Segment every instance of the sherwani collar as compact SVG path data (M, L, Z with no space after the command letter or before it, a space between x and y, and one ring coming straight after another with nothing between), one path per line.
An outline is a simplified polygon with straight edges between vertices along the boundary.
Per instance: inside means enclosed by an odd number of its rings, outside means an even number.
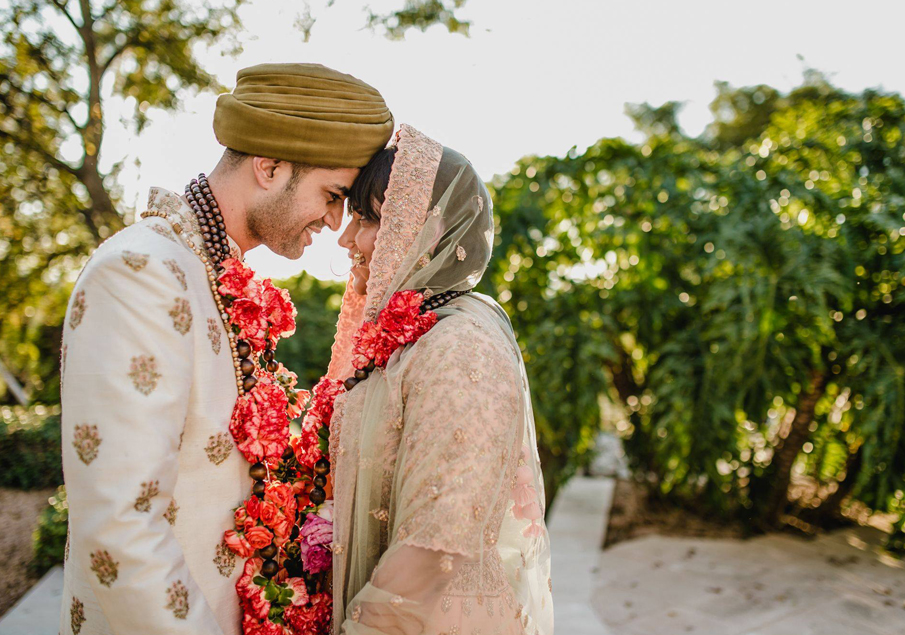
M197 239L195 244L204 245L201 236L201 229L195 214L183 198L176 193L160 187L152 187L149 192L148 203L148 210L162 211L180 223L192 237ZM242 260L244 256L239 246L233 238L227 234L227 238L231 253L231 257Z

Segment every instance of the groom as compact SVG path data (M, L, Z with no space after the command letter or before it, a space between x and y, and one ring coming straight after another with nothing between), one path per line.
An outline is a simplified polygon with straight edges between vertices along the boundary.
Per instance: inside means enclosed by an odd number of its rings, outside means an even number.
M138 635L175 634L238 635L241 617L234 585L241 572L234 555L222 542L223 531L233 526L233 510L250 491L249 465L234 445L228 426L241 379L204 261L241 256L261 243L289 258L298 258L323 226L339 228L344 199L360 169L390 138L394 121L379 92L359 80L316 64L265 64L240 71L234 93L220 96L214 119L215 136L228 149L208 179L200 178L192 198L152 188L145 219L116 234L97 249L77 281L67 312L62 351L63 460L70 512L60 633Z

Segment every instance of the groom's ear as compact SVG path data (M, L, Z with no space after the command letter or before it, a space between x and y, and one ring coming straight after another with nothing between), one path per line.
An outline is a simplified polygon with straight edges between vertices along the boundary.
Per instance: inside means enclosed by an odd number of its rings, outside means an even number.
M259 187L268 191L280 186L281 168L290 167L288 163L275 159L255 156L251 158L251 164L253 176Z

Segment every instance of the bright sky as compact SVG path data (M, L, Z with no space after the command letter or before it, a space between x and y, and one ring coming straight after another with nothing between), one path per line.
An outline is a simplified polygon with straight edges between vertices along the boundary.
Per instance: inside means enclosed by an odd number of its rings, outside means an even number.
M825 71L836 85L855 92L871 86L905 94L903 43L894 30L905 21L905 2L875 0L807 2L764 0L757 2L646 0L469 0L461 15L474 23L470 38L450 34L439 25L424 33L411 31L404 41L394 42L364 28L363 2L314 0L310 10L317 20L308 44L293 25L305 4L296 0L252 0L242 11L245 30L240 39L245 50L237 57L223 57L219 52L199 49L199 60L230 89L238 69L258 63L288 61L321 63L363 79L381 91L399 123L408 123L468 156L485 179L508 170L523 155L564 155L573 145L582 150L601 137L634 137L631 123L622 110L626 102L686 101L680 120L688 133L698 134L711 119L707 106L715 94L712 82L723 79L737 86L764 83L786 91L799 83L805 66ZM188 98L181 113L151 112L152 123L138 138L109 123L103 159L107 164L127 157L127 167L120 178L129 204L142 211L149 186L158 185L179 191L197 172L212 170L222 150L214 138L211 123L216 96L205 94ZM342 279L350 267L344 251L335 246L337 235L325 230L299 261L287 261L261 247L249 253L248 261L263 276L286 277L305 270L320 278ZM404 0L370 0L375 11L403 6ZM114 107L109 122L120 120Z

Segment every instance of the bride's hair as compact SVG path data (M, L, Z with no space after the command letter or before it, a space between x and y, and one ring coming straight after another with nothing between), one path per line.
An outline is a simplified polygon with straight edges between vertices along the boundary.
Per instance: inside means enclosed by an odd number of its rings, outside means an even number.
M380 219L379 209L384 202L396 151L396 147L388 147L375 154L361 171L351 188L349 194L349 205L351 210L357 213L367 220L378 223Z

